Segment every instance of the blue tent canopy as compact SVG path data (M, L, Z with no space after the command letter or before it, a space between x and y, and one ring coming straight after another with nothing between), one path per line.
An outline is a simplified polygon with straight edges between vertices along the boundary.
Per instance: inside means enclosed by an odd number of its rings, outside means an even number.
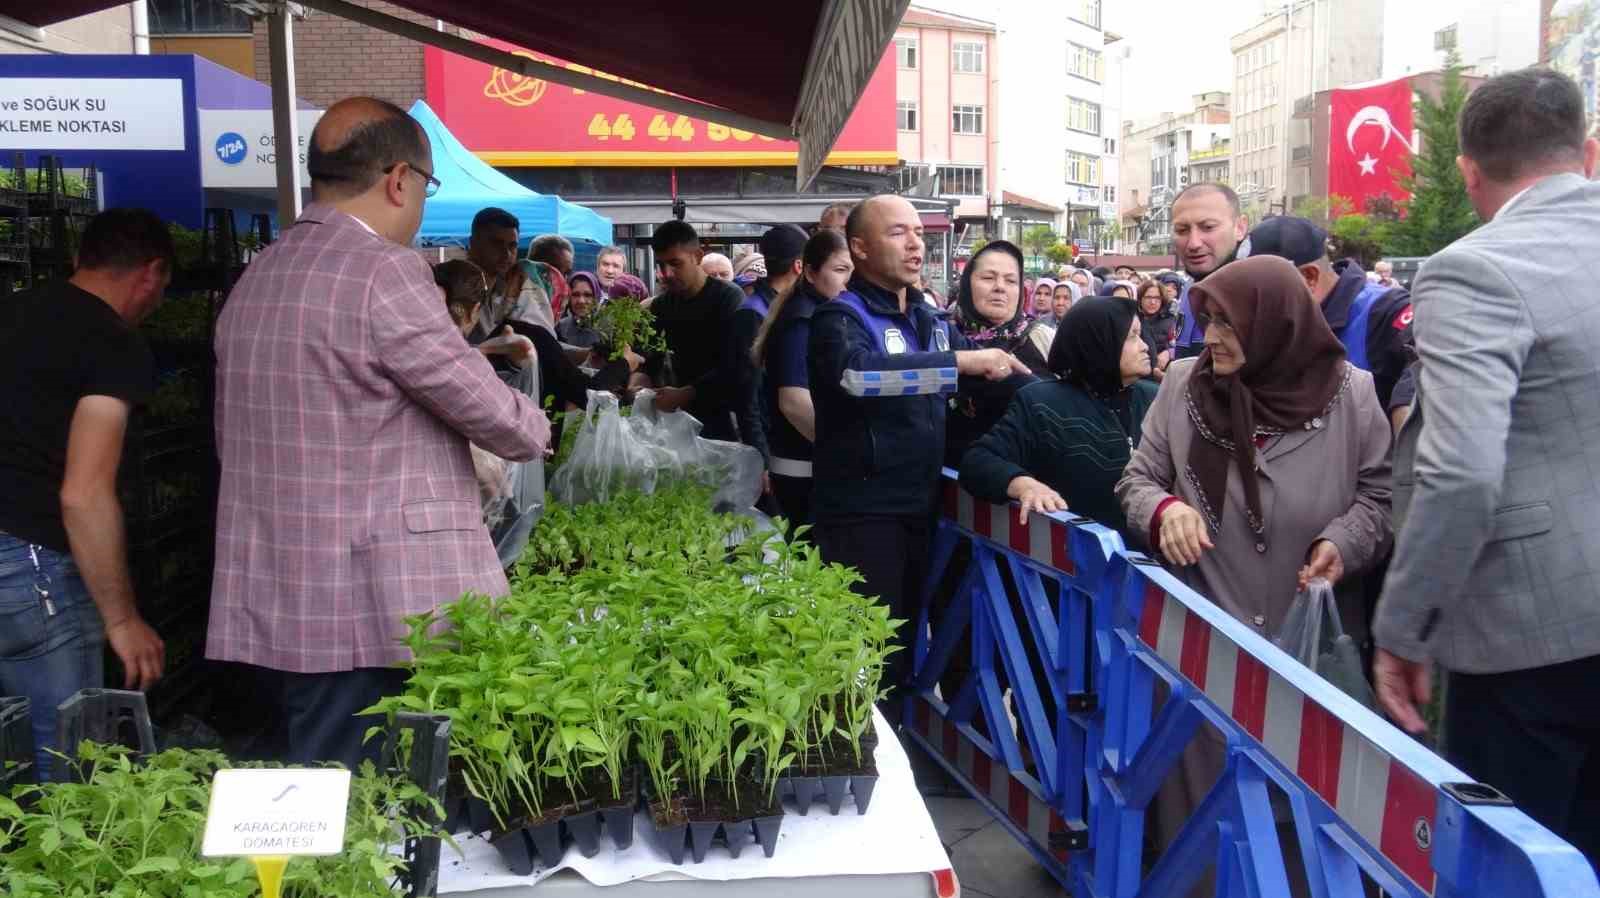
M419 98L408 111L423 127L431 142L435 176L442 184L437 194L427 200L417 242L423 245L465 245L473 216L480 210L491 205L509 211L519 219L523 238L552 233L605 246L613 241L612 221L583 206L529 190L477 158L454 137L427 104Z

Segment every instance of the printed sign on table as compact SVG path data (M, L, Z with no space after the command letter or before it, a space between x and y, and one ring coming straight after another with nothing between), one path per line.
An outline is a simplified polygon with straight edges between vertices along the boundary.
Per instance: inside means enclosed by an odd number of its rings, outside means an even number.
M219 769L214 778L202 849L203 856L333 855L342 852L350 782L349 770L315 767L311 769Z

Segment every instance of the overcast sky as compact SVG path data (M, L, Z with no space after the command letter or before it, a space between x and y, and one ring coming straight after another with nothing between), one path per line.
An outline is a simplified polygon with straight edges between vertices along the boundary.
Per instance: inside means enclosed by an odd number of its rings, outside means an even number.
M1257 21L1263 8L1262 0L1223 0L1202 4L1192 0L1103 0L1103 26L1122 36L1133 52L1127 62L1122 114L1124 119L1140 119L1168 111L1181 112L1190 108L1192 94L1209 90L1231 89L1232 59L1228 44L1231 36ZM1384 76L1396 76L1433 67L1432 34L1465 0L1387 0L1385 9ZM993 21L996 8L1036 10L1039 15L1061 15L1061 0L915 0L917 5Z

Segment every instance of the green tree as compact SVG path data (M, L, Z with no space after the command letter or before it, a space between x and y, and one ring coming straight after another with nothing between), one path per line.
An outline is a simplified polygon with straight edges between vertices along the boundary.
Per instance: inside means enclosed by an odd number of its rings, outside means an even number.
M1327 198L1317 197L1305 198L1295 204L1293 214L1308 220L1325 230L1330 229L1334 221L1353 212L1354 208L1348 198L1340 195L1333 195Z
M1349 214L1336 219L1329 229L1333 258L1354 258L1365 269L1370 270L1379 259L1383 258L1392 238L1391 231L1394 224L1377 216L1366 214Z
M1415 118L1420 146L1411 161L1411 170L1399 179L1400 186L1411 195L1403 206L1404 214L1394 227L1389 249L1394 255L1426 256L1439 251L1475 228L1479 221L1472 207L1455 160L1459 152L1458 119L1468 93L1459 56L1452 50L1448 57L1437 99L1419 93L1415 105Z
M1036 257L1044 255L1046 250L1058 243L1059 238L1048 225L1034 225L1025 229L1021 236L1021 241L1024 248L1030 255Z
M1045 249L1044 256L1048 261L1057 265L1069 265L1076 254L1076 248L1071 244L1064 242L1057 242Z

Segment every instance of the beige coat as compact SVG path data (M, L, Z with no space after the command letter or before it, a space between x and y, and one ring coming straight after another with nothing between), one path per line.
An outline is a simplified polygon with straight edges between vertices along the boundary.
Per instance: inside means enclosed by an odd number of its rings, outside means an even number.
M1270 639L1277 631L1297 591L1297 576L1314 541L1328 539L1340 550L1345 575L1337 590L1347 632L1360 641L1366 632L1358 579L1391 544L1390 427L1375 394L1371 374L1347 364L1348 379L1325 413L1303 430L1274 437L1256 454L1265 531L1259 542L1246 521L1244 488L1237 470L1230 467L1220 533L1211 534L1216 548L1204 553L1199 564L1174 571L1187 584ZM1197 487L1179 472L1199 434L1189 418L1185 395L1195 361L1173 362L1144 423L1142 440L1116 489L1131 529L1147 534L1156 510L1169 495L1199 509Z

